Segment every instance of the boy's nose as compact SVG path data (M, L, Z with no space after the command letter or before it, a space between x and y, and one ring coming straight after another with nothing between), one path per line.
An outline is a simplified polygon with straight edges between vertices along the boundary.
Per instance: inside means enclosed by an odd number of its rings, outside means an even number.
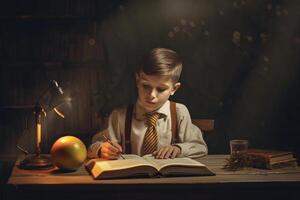
M150 92L150 97L155 98L157 95L157 93L155 89L152 89Z

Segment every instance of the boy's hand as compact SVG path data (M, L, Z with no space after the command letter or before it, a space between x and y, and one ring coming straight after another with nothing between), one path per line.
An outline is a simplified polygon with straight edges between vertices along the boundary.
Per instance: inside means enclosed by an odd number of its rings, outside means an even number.
M163 147L153 152L152 154L155 158L160 159L174 158L179 156L181 152L181 151L180 147L172 145L168 145L168 146Z
M99 157L105 159L114 160L119 158L122 152L122 148L118 143L112 142L112 144L111 144L108 142L104 142L102 145L100 150L98 154Z

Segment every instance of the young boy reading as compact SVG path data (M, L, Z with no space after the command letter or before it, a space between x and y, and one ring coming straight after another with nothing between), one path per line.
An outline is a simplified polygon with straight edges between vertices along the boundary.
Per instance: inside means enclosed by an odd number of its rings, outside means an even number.
M128 153L140 155L152 154L155 158L162 159L180 157L199 157L207 154L207 146L203 139L202 134L199 128L192 124L190 115L188 109L182 104L169 101L169 96L174 95L181 85L179 79L182 69L182 63L175 51L164 48L155 48L148 53L143 59L135 75L138 92L138 96L135 104L126 108L118 109L114 110L110 115L107 129L95 135L92 140L92 143L88 150L88 157L93 158L114 159L118 159L121 153ZM106 136L110 141L105 140Z

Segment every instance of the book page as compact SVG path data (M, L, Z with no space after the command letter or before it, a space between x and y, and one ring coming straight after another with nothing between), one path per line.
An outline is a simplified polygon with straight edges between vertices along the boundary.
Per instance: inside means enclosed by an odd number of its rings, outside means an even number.
M122 156L126 159L142 159L143 161L143 158L135 154L122 154ZM119 159L120 160L122 160L121 156Z
M85 166L90 166L96 163L96 162L103 161L108 161L107 159L99 158L95 158L93 159L88 160L85 162ZM143 161L142 157L139 156L134 154L122 154L122 155L126 160L129 159L142 159ZM125 160L121 157L120 156L118 160Z
M159 172L162 168L169 166L179 166L196 167L204 167L206 166L201 163L196 161L189 158L183 158L165 159L156 159L152 156L145 156L143 158L154 165Z
M101 169L105 171L114 170L119 170L124 169L141 166L152 166L152 164L142 159L123 159L121 160L116 160L102 161L96 162L96 165L101 166Z
M101 158L97 158L88 160L85 164L86 167L92 168L95 164L99 164L99 163L106 169L118 169L129 168L134 166L147 165L151 166L155 168L152 163L147 162L146 160L139 156L134 154L123 154L124 159L120 157L119 159L115 160L109 160Z
M97 159L92 161L87 165L86 166L91 173L94 178L97 179L101 179L123 177L149 176L152 176L157 173L156 169L152 164L141 158L136 158L138 159L131 158L133 159L111 160L101 160Z

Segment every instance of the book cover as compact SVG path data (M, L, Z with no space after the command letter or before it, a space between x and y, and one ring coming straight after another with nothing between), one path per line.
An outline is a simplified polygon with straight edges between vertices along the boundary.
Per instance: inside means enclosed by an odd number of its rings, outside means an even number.
M252 159L262 160L263 161L272 163L273 162L277 162L285 160L293 159L293 153L288 151L273 150L261 149L249 149L248 148L247 153Z
M296 167L297 165L297 159L293 158L292 159L284 160L276 162L271 163L269 162L262 162L256 161L252 162L252 166L256 168L267 169L275 169L287 167Z
M251 160L252 166L256 168L269 169L273 169L285 167L292 167L297 166L297 159L295 158L294 157L292 152L287 151L259 149L248 149L247 152Z
M87 169L93 177L95 179L107 179L118 178L141 177L148 177L171 176L202 176L215 175L212 171L208 169L205 165L199 162L189 158L160 159L156 159L151 156L146 156L142 157L135 155L128 154L124 154L125 159L113 160L93 159L87 162L85 165Z

